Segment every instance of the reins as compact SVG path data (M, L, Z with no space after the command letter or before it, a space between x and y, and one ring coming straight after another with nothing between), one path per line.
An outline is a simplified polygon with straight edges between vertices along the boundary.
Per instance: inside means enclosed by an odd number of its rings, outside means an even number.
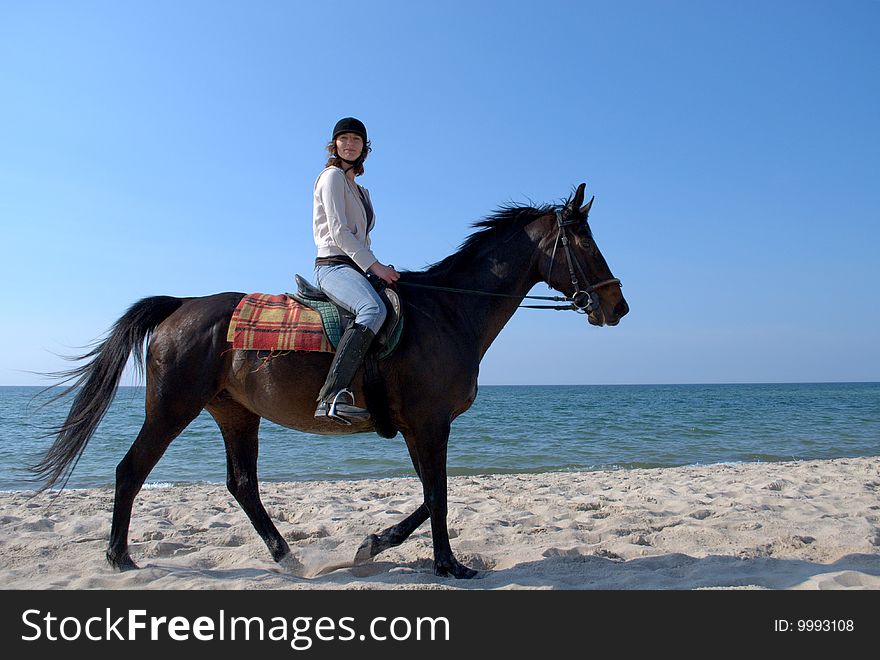
M569 311L585 311L585 308L576 306L574 298L566 296L520 296L513 294L505 294L474 290L398 281L396 285L464 294L509 298L540 300L559 302L568 302L568 305L518 305L519 308L560 310ZM612 284L620 284L620 279L612 278L579 290L577 293L591 293L597 289Z
M397 285L455 293L496 297L542 300L560 302L573 302L573 300L567 297L555 296L519 296L512 294L506 294L458 288L398 281ZM521 305L518 307L538 309L547 309L568 310L572 309L572 305L558 306L539 306Z
M600 288L613 284L622 285L618 278L610 278L592 285L581 287L575 268L586 283L587 279L580 264L572 254L566 229L575 222L563 220L561 211L557 210L556 215L558 231L551 256L550 267L548 278L551 273L557 247L561 240L566 257L572 284L576 292L571 296L520 296L513 294L506 294L459 288L399 281L397 285L455 293L496 297L551 301L570 303L566 305L519 305L518 308L539 309L545 309L589 313L598 302L593 300L592 294Z

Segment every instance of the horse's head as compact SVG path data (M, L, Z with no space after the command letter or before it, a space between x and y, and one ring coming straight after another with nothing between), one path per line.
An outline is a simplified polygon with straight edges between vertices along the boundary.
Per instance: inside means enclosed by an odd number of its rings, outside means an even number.
M590 324L598 326L607 325L616 325L629 310L621 291L620 281L614 277L593 238L588 222L588 216L593 199L583 206L585 186L582 182L578 187L573 198L553 214L545 218L543 236L539 244L538 270L540 278L553 288L572 298L576 307L586 312Z

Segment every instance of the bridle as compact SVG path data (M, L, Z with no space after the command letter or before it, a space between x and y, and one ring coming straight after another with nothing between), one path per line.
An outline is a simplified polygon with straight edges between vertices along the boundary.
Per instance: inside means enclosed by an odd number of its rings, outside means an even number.
M547 277L549 281L554 266L556 250L561 241L564 249L572 285L575 290L571 297L564 298L571 302L571 309L577 312L590 313L599 306L599 299L593 293L603 287L613 284L621 285L619 278L610 278L591 285L588 284L588 280L578 260L573 256L568 235L568 228L579 223L578 219L563 219L563 212L560 208L555 213L558 229L557 234L549 264ZM578 273L586 286L581 286Z
M497 297L539 300L570 303L566 305L518 305L522 308L562 310L588 314L598 307L600 302L594 292L603 287L614 284L623 286L618 278L612 278L590 285L579 262L572 253L568 233L568 228L578 223L577 219L564 220L562 210L558 209L555 213L558 230L550 260L547 277L548 281L552 273L557 247L561 241L565 253L572 284L575 290L572 296L521 296L457 288L398 281L397 285L466 294ZM578 272L585 286L582 286L577 274Z

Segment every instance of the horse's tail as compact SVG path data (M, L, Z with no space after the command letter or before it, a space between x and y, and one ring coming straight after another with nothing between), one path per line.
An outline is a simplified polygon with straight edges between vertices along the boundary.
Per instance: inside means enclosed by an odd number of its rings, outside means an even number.
M138 374L144 374L144 347L155 328L183 304L184 299L166 296L156 296L143 299L132 305L114 325L108 337L86 354L71 359L75 361L90 360L79 367L49 375L64 383L76 381L51 401L65 396L78 389L70 410L64 423L49 433L55 440L42 459L31 468L36 480L44 482L39 491L52 487L63 477L63 488L92 435L108 410L129 357L133 351Z

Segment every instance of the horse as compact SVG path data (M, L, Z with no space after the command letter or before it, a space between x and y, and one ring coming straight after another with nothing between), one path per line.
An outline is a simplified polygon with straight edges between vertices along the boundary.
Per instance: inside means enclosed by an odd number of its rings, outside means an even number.
M402 436L423 490L423 503L402 521L366 538L355 554L356 565L404 542L420 525L430 518L435 575L469 579L478 573L455 559L447 531L447 448L451 423L475 403L480 360L533 286L541 281L564 294L565 308L583 312L592 326L615 326L629 310L620 288L592 237L587 218L594 199L584 206L584 183L563 203L538 207L506 205L473 225L477 229L453 254L420 272L403 271L397 285L407 323L395 352L377 364L385 388L388 416ZM313 434L342 434L374 431L372 420L346 426L314 417L315 402L330 365L330 353L294 351L268 359L258 351L231 350L226 338L230 317L244 293L228 292L201 297L150 296L133 304L91 351L74 359L87 363L55 375L71 384L62 395L76 393L65 421L55 430L52 444L33 470L44 491L62 480L62 489L86 445L109 407L130 355L146 383L145 420L131 447L118 464L107 562L117 570L137 569L127 546L133 503L147 477L172 441L206 408L221 429L227 459L227 487L246 514L276 562L291 570L301 566L267 513L260 498L257 470L260 419ZM353 385L355 396L363 401L364 379L362 368Z

